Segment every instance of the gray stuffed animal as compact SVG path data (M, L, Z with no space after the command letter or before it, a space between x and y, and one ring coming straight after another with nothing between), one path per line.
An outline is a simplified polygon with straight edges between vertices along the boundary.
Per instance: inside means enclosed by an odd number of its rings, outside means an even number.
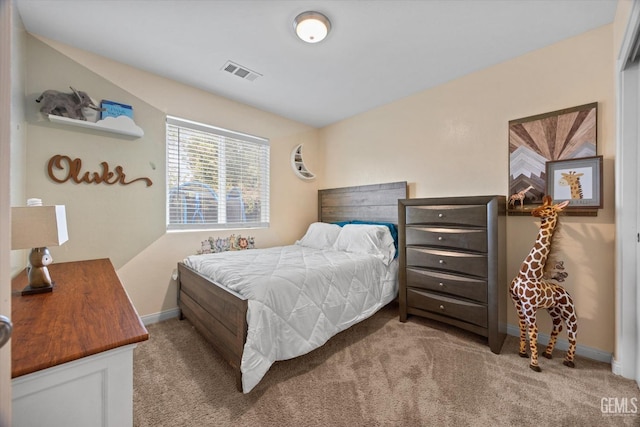
M68 117L72 119L81 120L87 120L81 109L88 107L98 111L104 111L104 109L96 106L86 92L81 91L77 91L72 87L70 87L73 93L64 93L54 90L45 90L35 101L39 103L42 102L43 104L40 110L45 115L51 114L55 115Z

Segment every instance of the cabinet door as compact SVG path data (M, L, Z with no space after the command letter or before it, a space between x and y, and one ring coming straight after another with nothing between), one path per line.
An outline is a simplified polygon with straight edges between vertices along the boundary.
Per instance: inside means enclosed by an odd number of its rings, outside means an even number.
M54 427L84 426L120 427L133 425L133 355L136 345L132 344L69 362L29 374L18 377L13 380L13 427L47 426Z

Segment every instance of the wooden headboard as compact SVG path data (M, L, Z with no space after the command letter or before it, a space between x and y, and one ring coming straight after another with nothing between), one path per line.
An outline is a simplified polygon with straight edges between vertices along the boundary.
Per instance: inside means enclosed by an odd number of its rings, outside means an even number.
M333 222L353 220L378 221L398 224L398 199L407 199L407 181L399 182L328 189L318 190L318 221L323 222Z

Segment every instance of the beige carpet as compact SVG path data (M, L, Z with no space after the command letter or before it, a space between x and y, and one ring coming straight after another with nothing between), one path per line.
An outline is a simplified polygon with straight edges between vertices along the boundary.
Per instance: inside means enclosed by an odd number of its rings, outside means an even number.
M188 322L174 319L149 326L150 340L139 345L134 354L134 425L139 426L442 426L640 426L640 415L614 415L601 413L602 398L620 401L636 402L640 413L640 393L634 381L613 375L610 365L578 357L576 370L562 366L563 352L555 352L553 360L541 359L542 373L536 373L528 368L528 359L519 358L516 337L508 337L500 355L492 354L481 337L415 316L403 324L398 321L397 305L391 304L370 318L333 338L321 348L295 359L276 363L251 393L243 394L236 390L232 371Z

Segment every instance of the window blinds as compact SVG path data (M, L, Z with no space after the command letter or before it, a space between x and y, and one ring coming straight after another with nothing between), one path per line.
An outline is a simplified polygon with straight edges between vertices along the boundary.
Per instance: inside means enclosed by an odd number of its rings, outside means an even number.
M269 161L270 147L267 139L231 131L174 117L167 117L166 124L167 168L167 229L199 229L267 227L269 223Z

